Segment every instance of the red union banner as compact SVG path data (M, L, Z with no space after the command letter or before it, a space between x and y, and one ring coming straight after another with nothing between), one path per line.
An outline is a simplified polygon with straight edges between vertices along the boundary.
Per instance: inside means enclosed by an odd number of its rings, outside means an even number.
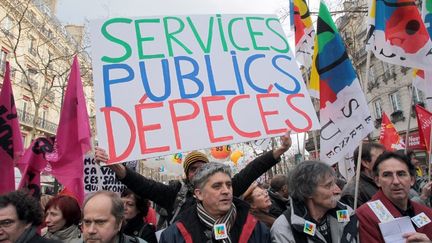
M416 105L417 120L420 140L423 141L426 146L428 152L429 150L430 152L429 144L430 146L430 137L431 129L432 117L432 113L431 113L422 107L418 105Z
M420 139L419 132L417 131L415 132L410 132L409 137L408 135L408 140L406 143L408 149L413 150L426 150L426 147L422 140Z

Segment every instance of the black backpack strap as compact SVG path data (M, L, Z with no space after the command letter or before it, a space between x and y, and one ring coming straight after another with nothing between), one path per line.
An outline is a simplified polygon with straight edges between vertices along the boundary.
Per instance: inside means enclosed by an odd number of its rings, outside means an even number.
M291 208L289 207L288 209L283 212L283 214L286 218L288 222L291 227L291 229L294 239L296 243L306 243L308 240L306 235L302 233L297 231L293 226L292 228L291 217Z

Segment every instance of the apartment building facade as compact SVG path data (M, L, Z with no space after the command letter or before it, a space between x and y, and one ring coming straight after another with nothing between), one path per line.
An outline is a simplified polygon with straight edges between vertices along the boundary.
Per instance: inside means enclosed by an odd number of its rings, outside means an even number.
M0 5L0 86L3 81L6 60L10 62L11 70L11 77L17 111L21 126L22 135L25 147L29 146L33 138L40 136L50 136L55 135L58 125L61 107L65 92L68 77L73 56L78 55L81 67L81 73L88 105L89 116L94 118L94 103L91 99L92 93L90 60L88 54L84 52L82 40L84 30L82 26L63 26L55 16L56 0L1 0Z

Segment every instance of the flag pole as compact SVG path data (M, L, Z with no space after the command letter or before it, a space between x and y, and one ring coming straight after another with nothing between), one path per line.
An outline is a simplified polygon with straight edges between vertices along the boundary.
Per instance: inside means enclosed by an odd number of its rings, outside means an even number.
M316 132L315 130L312 130L312 137L314 146L315 154L315 159L317 159L319 158L318 149L317 143ZM307 83L307 87L309 87L310 79L307 68L305 74L306 75ZM316 104L315 100L312 96L311 99L314 108L315 110Z
M358 205L357 204L358 193L360 176L361 168L361 159L363 142L362 140L358 148L358 152L359 151L357 159L356 168L355 188L354 201L354 210L356 210ZM366 71L365 78L366 84L368 83L369 79L369 70L371 55L371 51L369 50L367 51L366 66ZM363 92L366 96L366 94L364 91L364 86L362 82L360 82Z
M432 154L432 126L431 124L430 133L429 149L428 154L429 158L428 169L429 170L428 173L429 177L428 175L428 182L432 181L431 180L431 170Z
M408 122L406 131L405 140L405 154L407 154L408 145L408 141L410 130L410 126L411 118L412 108L414 104L413 100L414 92L414 86L412 86L410 97L410 103L408 117Z

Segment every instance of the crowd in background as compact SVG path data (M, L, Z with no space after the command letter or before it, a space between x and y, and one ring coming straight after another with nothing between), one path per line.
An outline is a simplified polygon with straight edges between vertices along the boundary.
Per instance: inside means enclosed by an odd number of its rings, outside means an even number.
M365 143L353 153L356 159L360 153L360 170L358 194L355 198L355 177L347 182L335 168L319 161L304 161L298 164L286 175L277 175L265 184L255 182L260 176L280 161L280 157L291 147L290 133L282 137L280 146L256 158L237 174L233 175L228 165L209 161L205 154L195 151L188 154L183 163L185 178L165 184L147 178L120 164L110 165L119 180L127 187L120 195L110 191L100 191L88 195L81 207L73 196L60 194L55 196L44 195L38 200L22 189L0 196L0 242L104 242L108 243L125 242L323 242L389 242L380 231L380 225L392 219L407 216L413 223L413 231L399 236L404 242L431 242L432 234L431 184L424 176L418 176L419 166L414 153L402 151L388 152L381 144ZM96 160L104 162L109 158L103 149L97 148L95 154ZM358 208L353 210L356 198Z

